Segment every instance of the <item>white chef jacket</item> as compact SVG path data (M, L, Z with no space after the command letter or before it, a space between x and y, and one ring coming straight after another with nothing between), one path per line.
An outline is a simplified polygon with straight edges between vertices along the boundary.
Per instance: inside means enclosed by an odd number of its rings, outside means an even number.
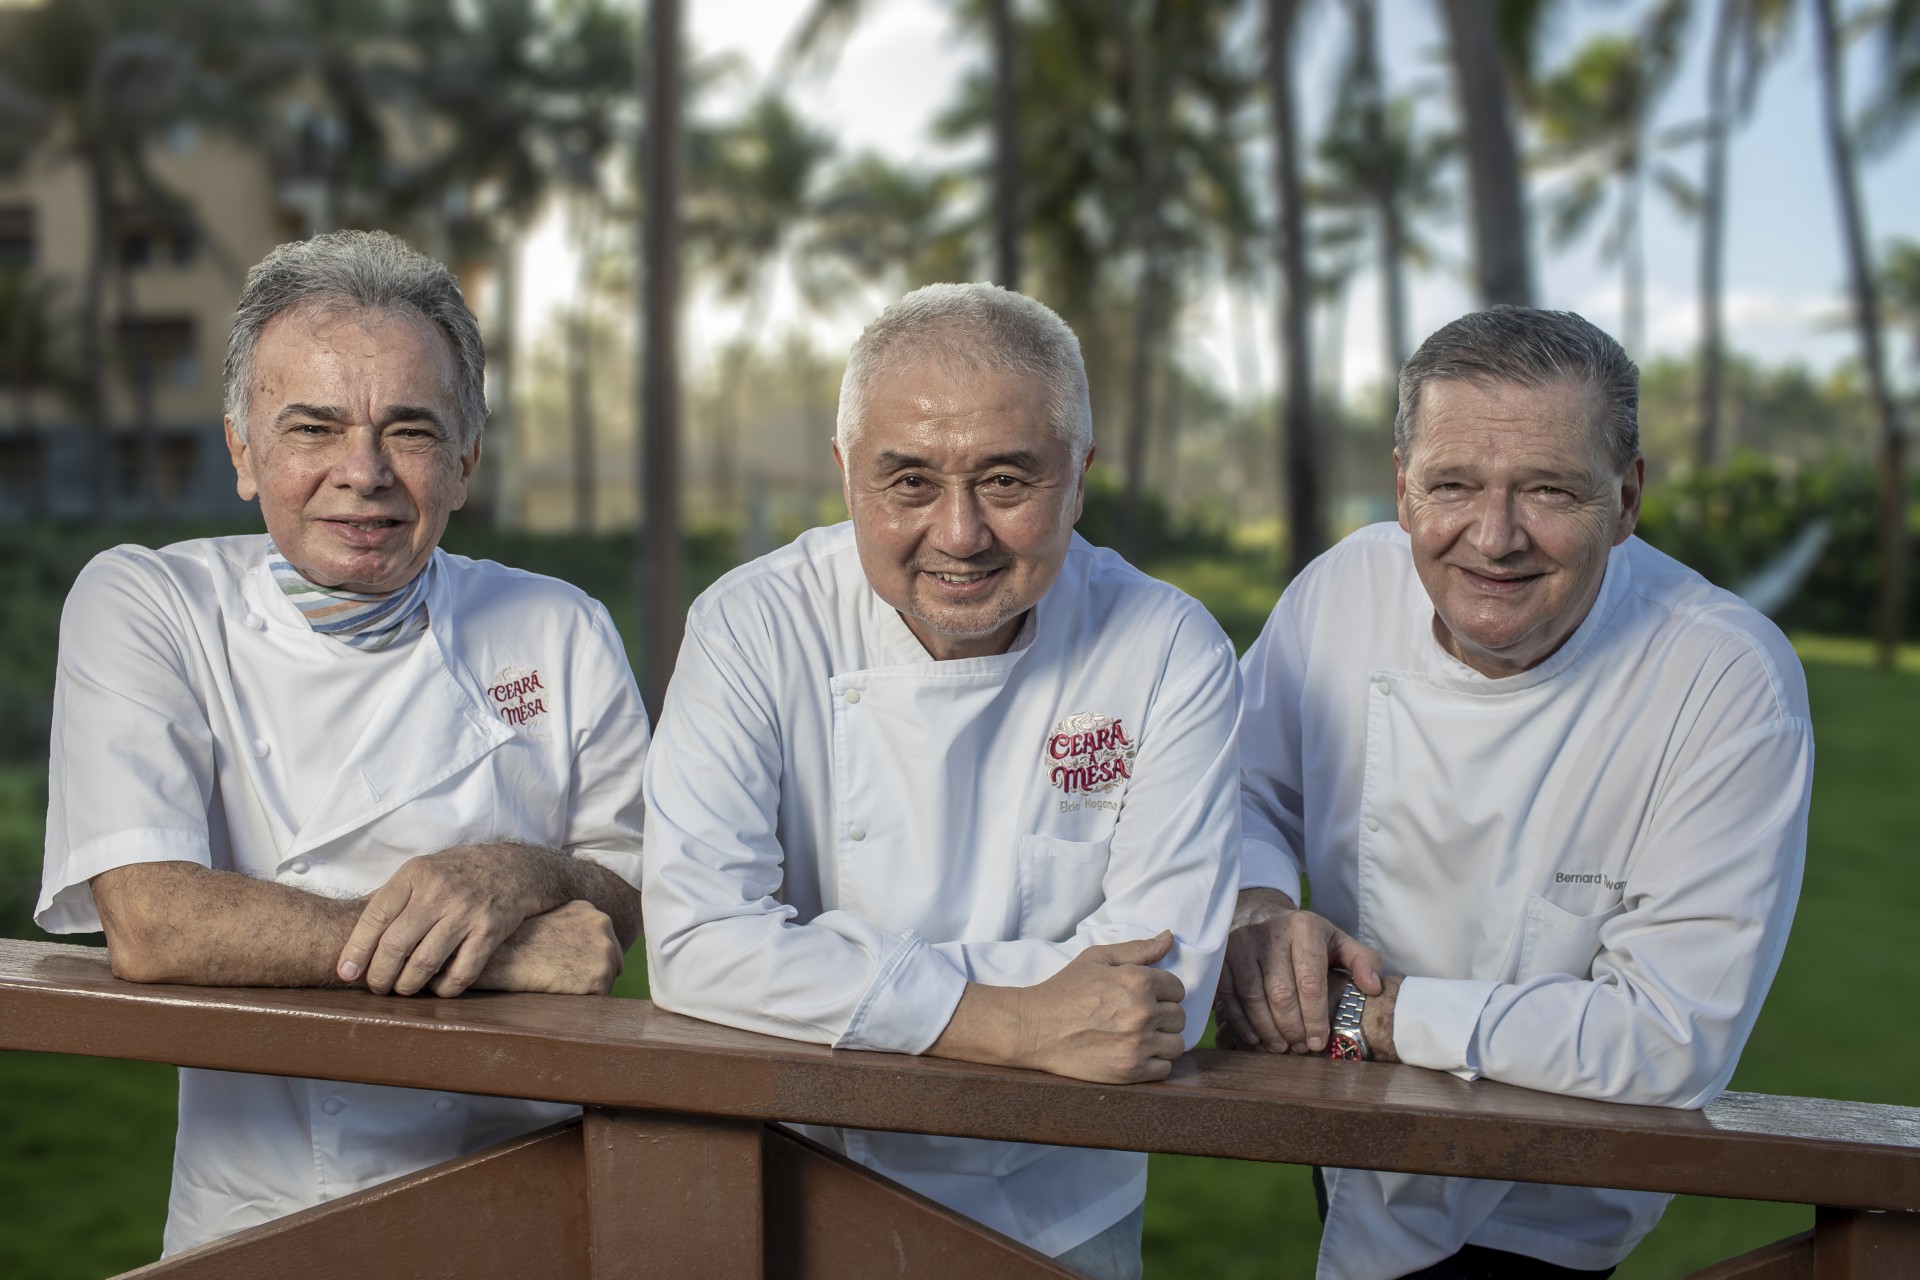
M603 608L562 582L436 551L427 627L402 654L367 654L313 632L270 575L264 535L183 542L157 551L127 545L98 555L76 580L63 613L53 720L46 858L37 922L53 933L99 930L89 879L113 867L160 860L192 861L337 897L363 896L383 883L410 857L467 842L509 838L568 850L637 883L647 719L617 634ZM557 1104L182 1068L178 1133L165 1247L169 1254L501 1141L576 1111Z
M864 577L849 524L820 530L725 577L694 604L647 775L647 859L643 901L653 998L665 1008L752 1030L844 1048L923 1053L943 1032L968 982L1025 987L1050 977L1085 947L1175 932L1169 967L1185 983L1188 1045L1204 1031L1236 889L1238 677L1230 644L1199 604L1074 536L1061 573L1006 655L935 662ZM807 1130L860 1162L1051 1256L1072 1248L1125 1216L1144 1200L1146 1159L1142 1154L853 1130Z
M1298 894L1304 868L1315 911L1382 953L1388 971L1409 974L1398 994L1393 1032L1397 1055L1411 1064L1573 1096L1697 1108L1724 1089L1781 958L1801 880L1814 750L1803 673L1785 637L1757 611L1636 538L1612 550L1598 597L1578 630L1546 662L1514 677L1487 679L1441 649L1405 532L1384 523L1357 532L1314 563L1289 587L1244 663L1243 882ZM1648 1193L1327 1169L1330 1203L1318 1274L1339 1280L1400 1276L1473 1244L1528 1254L1562 1266L1595 1270L1617 1264L1656 1222L1668 1198Z

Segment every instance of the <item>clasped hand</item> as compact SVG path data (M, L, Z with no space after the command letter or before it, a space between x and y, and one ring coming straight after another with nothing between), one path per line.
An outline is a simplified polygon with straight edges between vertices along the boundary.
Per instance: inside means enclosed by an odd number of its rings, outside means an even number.
M558 899L538 860L549 855L527 847L504 843L462 846L411 859L368 898L335 967L341 980L351 982L364 974L367 987L378 994L412 995L424 989L448 998L476 985L491 989L603 994L620 971L623 952L609 917L586 901Z
M1364 993L1373 997L1383 991L1382 957L1317 914L1296 907L1290 898L1276 890L1255 888L1242 891L1228 942L1216 1000L1216 1013L1224 1029L1246 1047L1265 1048L1272 1052L1320 1053L1329 1041L1329 970L1345 969Z

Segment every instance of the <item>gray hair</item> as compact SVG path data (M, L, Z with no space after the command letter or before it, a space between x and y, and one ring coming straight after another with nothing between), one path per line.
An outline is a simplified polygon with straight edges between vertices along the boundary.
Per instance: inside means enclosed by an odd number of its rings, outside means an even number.
M1534 388L1558 382L1578 383L1588 391L1594 424L1613 469L1623 474L1639 451L1638 401L1640 372L1617 341L1577 313L1501 305L1457 319L1433 333L1403 365L1398 381L1398 405L1394 423L1394 445L1404 459L1417 436L1419 401L1426 384L1436 380L1464 380L1483 387L1509 383Z
M484 347L478 326L455 279L445 266L385 232L345 230L280 245L248 272L235 313L223 365L225 410L244 441L258 345L262 332L275 317L307 304L341 305L360 310L410 312L434 326L446 339L453 357L462 447L470 446L482 431L488 414L484 390Z
M1081 461L1093 444L1088 382L1079 342L1065 322L1047 306L1025 295L984 282L928 285L909 293L886 308L864 331L851 350L843 376L836 422L836 441L844 452L865 425L868 392L873 383L931 360L950 376L965 378L983 373L1026 376L1038 380L1046 390L1045 421Z

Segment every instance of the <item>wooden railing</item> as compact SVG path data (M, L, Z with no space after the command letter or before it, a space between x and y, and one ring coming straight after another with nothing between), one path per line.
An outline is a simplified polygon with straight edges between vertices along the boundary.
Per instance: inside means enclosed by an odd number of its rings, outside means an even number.
M1731 1093L1699 1112L1587 1102L1407 1067L1206 1051L1186 1055L1165 1084L1113 1087L946 1061L833 1050L725 1029L634 1002L514 994L402 1000L346 991L206 989L136 985L114 980L99 949L0 940L0 1047L583 1103L585 1118L301 1212L129 1273L134 1276L292 1280L431 1276L568 1278L923 1277L933 1280L1069 1276L1064 1268L770 1122L788 1121L1291 1163L1314 1163L1819 1205L1813 1231L1695 1274L1748 1280L1920 1277L1920 1109Z

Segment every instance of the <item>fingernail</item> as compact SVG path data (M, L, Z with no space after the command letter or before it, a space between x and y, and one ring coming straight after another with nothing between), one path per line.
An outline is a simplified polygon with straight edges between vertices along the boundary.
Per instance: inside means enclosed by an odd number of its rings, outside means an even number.
M1321 1037L1309 1037L1308 1046L1310 1052L1320 1052L1324 1046Z
M346 981L354 981L359 977L361 970L359 965L351 961L341 961L338 967L339 976Z

